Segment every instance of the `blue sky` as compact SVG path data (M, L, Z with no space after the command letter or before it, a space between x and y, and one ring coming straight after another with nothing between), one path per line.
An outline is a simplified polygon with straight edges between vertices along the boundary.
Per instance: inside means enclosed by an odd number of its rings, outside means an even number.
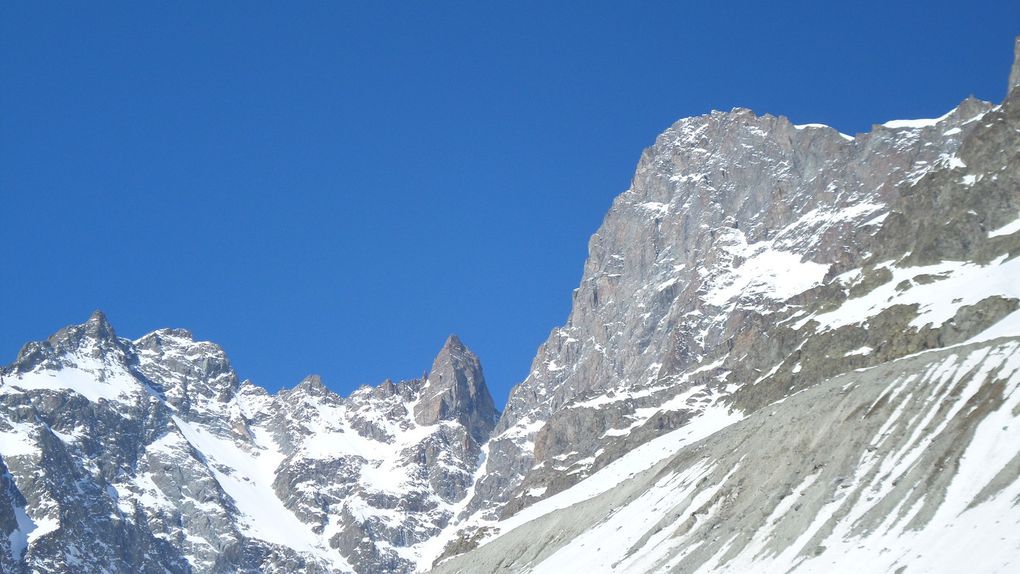
M527 374L532 356L551 328L563 323L582 270L588 241L615 196L625 190L642 149L678 118L738 106L790 117L796 123L821 122L852 134L893 118L937 117L971 94L997 102L1004 96L1015 34L1020 34L1020 2L775 3L542 2L62 3L3 2L0 14L0 363L12 361L21 345L103 308L121 335L134 338L163 325L183 327L224 346L241 376L274 390L317 372L336 391L422 374L449 333L455 332L479 354L497 403Z

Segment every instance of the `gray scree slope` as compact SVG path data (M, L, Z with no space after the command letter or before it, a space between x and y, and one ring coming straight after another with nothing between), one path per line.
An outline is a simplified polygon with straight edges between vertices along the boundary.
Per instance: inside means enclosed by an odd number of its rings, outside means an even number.
M1000 335L1019 336L1020 270L1015 256L1020 252L1020 73L1015 62L1006 101L997 106L969 98L938 120L890 122L851 138L822 126L794 126L784 119L739 110L680 120L643 153L632 187L618 198L590 244L590 256L568 320L540 349L528 379L515 389L488 446L489 456L469 506L474 512L437 557L441 561L480 545L484 546L439 571L474 563L512 571L540 566L540 554L570 543L596 525L564 511L549 540L531 535L549 523L536 522L502 538L497 535L521 526L522 509L558 508L557 492L570 502L572 488L640 445L693 425L722 409L731 416L744 417L768 408L787 409L788 398L838 377L927 351ZM674 565L635 566L616 556L622 570L725 570L743 547L741 539L720 535L727 548L697 542L719 554L693 553ZM758 498L784 495L748 478L734 491L750 488ZM940 473L963 452L969 436L960 433L958 449L937 461ZM784 484L810 474L816 462L804 461L783 478ZM753 533L756 526L728 518L713 525ZM1009 453L1020 451L1016 424L1002 439ZM827 427L787 428L790 441ZM681 517L663 515L656 529L672 528ZM530 540L531 550L508 546L515 535ZM753 454L738 441L728 445L737 457ZM774 456L786 446L780 441L763 455ZM608 557L591 568L615 569ZM863 458L870 446L862 440L855 447ZM635 555L652 551L645 547L627 550ZM820 411L836 407L823 401Z

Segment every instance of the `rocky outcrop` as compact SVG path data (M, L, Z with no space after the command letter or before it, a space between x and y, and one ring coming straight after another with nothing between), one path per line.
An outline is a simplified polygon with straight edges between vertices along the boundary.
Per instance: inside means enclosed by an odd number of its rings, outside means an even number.
M466 348L456 335L450 335L434 362L421 392L421 398L413 411L418 424L432 425L444 420L456 420L467 428L475 440L481 443L487 439L498 419L499 413L486 386L480 362L474 354Z

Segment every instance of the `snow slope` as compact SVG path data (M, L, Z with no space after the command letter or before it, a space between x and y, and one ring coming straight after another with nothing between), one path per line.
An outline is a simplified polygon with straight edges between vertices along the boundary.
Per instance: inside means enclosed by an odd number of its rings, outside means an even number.
M797 394L760 413L722 427L700 441L678 445L664 461L654 465L632 452L620 459L634 474L594 497L561 498L565 502L513 517L495 526L500 531L468 555L444 562L435 572L777 572L1012 572L1020 555L1020 510L1015 503L1020 489L1020 337L918 354L886 365L844 375ZM597 473L578 485L599 484L602 480ZM786 441L782 448L768 445L775 440Z

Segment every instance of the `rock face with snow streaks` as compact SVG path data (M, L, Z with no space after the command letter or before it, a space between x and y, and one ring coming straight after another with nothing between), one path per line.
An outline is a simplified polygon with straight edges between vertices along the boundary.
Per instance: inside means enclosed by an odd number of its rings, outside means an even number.
M457 336L451 335L436 358L430 371L428 384L422 389L422 397L416 406L414 414L417 421L424 425L432 425L444 420L457 420L467 428L476 441L485 442L497 421L498 413L486 386L478 358L466 348Z

